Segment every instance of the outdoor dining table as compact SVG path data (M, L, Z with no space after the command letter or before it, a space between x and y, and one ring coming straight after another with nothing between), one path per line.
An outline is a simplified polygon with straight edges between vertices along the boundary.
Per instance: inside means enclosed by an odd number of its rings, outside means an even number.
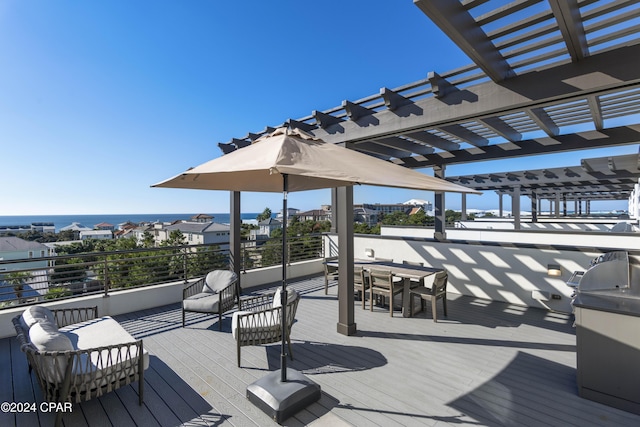
M379 260L371 259L354 259L354 266L358 266L367 271L374 270L389 270L395 276L403 279L403 284L402 313L403 317L410 317L411 313L410 306L410 283L412 279L417 280L422 282L425 278L442 270L441 268L427 267ZM338 267L338 260L327 261L327 265Z

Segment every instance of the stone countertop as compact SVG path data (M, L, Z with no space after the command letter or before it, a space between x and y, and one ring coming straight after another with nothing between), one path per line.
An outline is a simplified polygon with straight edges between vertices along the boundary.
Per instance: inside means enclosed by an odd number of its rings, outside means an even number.
M590 309L640 317L640 291L626 288L625 289L603 290L584 292L579 292L572 304L577 307Z

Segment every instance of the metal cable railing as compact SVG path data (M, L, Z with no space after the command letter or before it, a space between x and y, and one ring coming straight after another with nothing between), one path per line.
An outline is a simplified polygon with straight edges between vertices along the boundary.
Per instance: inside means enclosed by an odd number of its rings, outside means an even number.
M190 280L201 277L211 270L229 268L229 256L228 243L210 245L194 245L85 253L67 255L5 260L0 260L0 309L13 306L32 304L46 300L77 297L82 295L103 293L107 295L121 290ZM244 241L241 247L242 271L282 264L281 238L259 241ZM318 234L289 237L288 263L323 257L322 235Z

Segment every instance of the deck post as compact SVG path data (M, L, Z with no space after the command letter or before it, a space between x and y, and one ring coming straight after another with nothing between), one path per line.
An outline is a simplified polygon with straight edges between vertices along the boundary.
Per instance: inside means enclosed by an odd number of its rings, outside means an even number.
M339 316L337 327L337 332L348 336L356 334L356 327L354 313L354 285L353 281L354 277L353 273L354 265L353 211L353 186L341 187L336 189L336 196L337 205L334 210L334 214L337 218L338 240L339 253L338 290Z

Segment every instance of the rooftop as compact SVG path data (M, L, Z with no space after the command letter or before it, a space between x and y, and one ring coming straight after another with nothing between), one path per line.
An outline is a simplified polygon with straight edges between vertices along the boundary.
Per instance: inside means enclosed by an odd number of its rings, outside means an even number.
M302 295L292 335L294 361L288 366L301 371L322 386L322 399L285 421L284 425L382 425L386 426L429 425L560 425L564 426L639 425L640 416L580 398L576 386L576 342L572 316L465 296L451 295L448 304L449 317L436 323L422 313L413 318L404 318L397 312L392 319L384 309L362 310L356 301L357 335L349 337L336 333L336 315L338 304L335 285L324 295L322 277L313 277L291 283ZM221 333L213 317L191 313L185 330L180 327L180 307L176 304L115 317L131 334L142 339L151 356L149 369L145 373L145 401L141 408L137 403L136 388L129 386L101 398L74 406L73 412L64 415L64 425L241 425L271 425L272 421L245 398L246 386L279 366L279 344L242 348L242 368L236 368L235 344L230 332L230 317L224 318ZM0 340L0 364L12 368L2 370L2 383L11 385L0 388L1 401L41 402L40 393L34 378L29 379L25 358L17 347L15 338ZM40 412L15 414L2 412L0 416L0 425L51 425L52 415Z

